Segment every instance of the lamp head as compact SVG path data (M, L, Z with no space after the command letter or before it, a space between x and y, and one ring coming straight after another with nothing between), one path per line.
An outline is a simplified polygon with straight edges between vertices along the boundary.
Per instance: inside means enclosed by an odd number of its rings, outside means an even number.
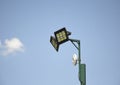
M55 37L51 36L50 39L51 44L52 44L56 51L58 51L59 47L59 45L63 43L68 41L69 39L69 37L67 36L71 35L71 32L67 31L65 27L64 27L60 29L55 32L54 33Z
M58 43L59 44L61 44L69 40L69 37L67 36L71 35L71 32L68 32L65 27L61 29L55 32L54 32L56 40Z
M55 38L52 36L50 37L50 41L52 45L55 49L57 52L59 48L59 45Z
M72 63L76 66L78 59L77 55L75 54L73 54L72 61Z

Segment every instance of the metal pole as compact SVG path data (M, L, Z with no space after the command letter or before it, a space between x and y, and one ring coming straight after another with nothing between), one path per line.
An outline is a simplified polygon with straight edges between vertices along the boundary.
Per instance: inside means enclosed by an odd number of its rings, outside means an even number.
M80 69L81 59L80 46L80 41L77 41L78 45L78 56L79 66L78 64L79 72L79 80L81 83L80 76Z
M82 83L80 77L80 68L81 62L80 49L80 40L72 39L70 39L70 40L75 47L77 48L78 52L78 59L79 63L78 68L78 72L79 80L81 84L82 85ZM73 42L75 42L79 45L77 47L76 44Z
M86 65L85 64L81 64L81 55L80 44L80 40L72 39L70 39L70 40L75 47L77 48L78 52L78 59L79 63L78 67L79 73L78 71L79 79L79 80L81 84L79 85L86 85ZM76 44L73 42L75 42L79 45L77 47Z

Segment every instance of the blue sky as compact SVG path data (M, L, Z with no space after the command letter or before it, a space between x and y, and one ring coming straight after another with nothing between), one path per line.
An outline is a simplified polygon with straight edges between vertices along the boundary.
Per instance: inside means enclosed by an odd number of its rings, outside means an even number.
M86 85L120 85L120 38L119 39L120 33L120 0L0 0L0 85L59 85L79 85L78 74L78 66L75 67L72 63L72 55L77 52L76 48L70 43L72 42L67 42L61 45L57 53L52 46L49 41L51 35L53 36L54 32L63 27L66 27L68 31L72 32L72 36L71 34L69 38L78 39L81 41L81 49L82 63L86 63L86 70L87 74L86 78ZM3 55L2 52L8 52L9 49L11 51L7 55ZM16 42L18 44L13 44ZM25 50L21 51L20 49Z

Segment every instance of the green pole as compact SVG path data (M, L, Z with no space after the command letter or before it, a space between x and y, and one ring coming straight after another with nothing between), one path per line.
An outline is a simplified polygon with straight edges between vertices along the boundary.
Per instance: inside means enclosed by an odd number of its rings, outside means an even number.
M80 41L77 41L78 45L78 56L79 66L78 64L79 72L79 80L81 83L80 74L80 69L81 59L80 46Z
M79 78L79 82L80 80L81 85L86 85L86 65L85 64L81 64L81 55L80 44L80 40L70 39L70 40L73 44L78 50L78 59L79 63L78 67L79 73L78 71ZM73 42L77 42L78 46L75 46L77 45Z

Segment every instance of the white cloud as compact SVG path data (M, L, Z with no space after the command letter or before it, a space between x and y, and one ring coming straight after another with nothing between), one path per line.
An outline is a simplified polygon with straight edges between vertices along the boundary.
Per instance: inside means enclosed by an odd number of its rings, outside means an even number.
M4 43L5 44L0 44L1 51L0 49L1 52L0 53L4 56L8 56L6 55L13 54L19 52L24 52L24 46L22 42L17 38L13 38L11 39L6 39ZM1 43L1 42L0 41L0 43Z

